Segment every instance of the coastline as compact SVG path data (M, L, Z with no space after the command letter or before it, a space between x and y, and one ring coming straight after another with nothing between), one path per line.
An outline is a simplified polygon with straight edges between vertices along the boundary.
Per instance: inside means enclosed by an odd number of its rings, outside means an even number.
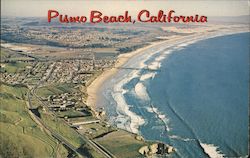
M134 51L128 53L120 54L117 58L117 60L115 64L112 68L104 70L104 71L93 80L87 88L87 92L88 96L86 102L87 105L93 109L95 109L96 108L97 94L98 91L104 82L114 75L118 71L117 67L121 67L122 66L131 58L142 53L146 50L161 44L166 43L170 44L174 44L181 41L192 37L193 38L198 38L202 36L207 38L204 39L210 38L211 34L214 37L218 36L222 36L230 34L240 33L244 32L248 32L249 31L240 30L242 31L232 30L228 30L228 32L225 32L221 34L221 32L217 31L216 30L216 34L210 33L209 31L205 32L197 33L191 35L185 36L179 35L169 38L165 39L162 41L157 42L153 42L146 46L138 49ZM215 28L217 27L215 26L214 26Z
M95 108L96 106L97 93L103 83L108 79L114 75L118 71L117 67L120 67L124 65L130 58L139 54L148 49L166 42L171 40L162 40L164 41L154 42L153 42L146 46L138 49L134 51L128 53L120 54L117 58L117 60L115 64L112 68L104 70L100 75L96 77L92 83L87 87L87 93L88 95L86 104L92 108Z
M93 109L95 109L96 108L97 94L98 91L104 82L111 77L118 71L117 67L120 67L127 63L128 60L133 57L142 53L146 50L161 44L169 42L167 43L170 44L175 44L175 42L179 42L180 40L184 40L189 37L193 36L193 35L188 36L176 35L178 36L171 37L158 42L153 42L146 46L138 49L134 51L128 53L120 54L117 58L115 65L112 68L104 70L101 74L94 79L87 88L87 92L88 96L86 102L87 105ZM196 37L198 37L202 34L198 33L194 36ZM205 33L208 34L210 33Z
M153 42L146 46L138 49L131 52L118 55L115 65L111 68L105 70L94 79L87 87L87 92L88 96L86 102L87 105L93 109L95 109L96 108L97 94L98 91L104 82L114 75L118 71L117 67L120 67L127 63L129 59L144 52L146 50L161 44L166 43L171 44L175 44L176 42L180 42L181 40L185 40L189 38L198 38L202 36L207 38L204 39L212 38L210 36L214 37L227 35L239 33L250 32L247 30L240 30L242 31L236 30L228 30L228 31L221 34L222 33L218 31L217 30L215 34L208 31L207 31L186 36L179 35L169 38L163 40L158 42Z

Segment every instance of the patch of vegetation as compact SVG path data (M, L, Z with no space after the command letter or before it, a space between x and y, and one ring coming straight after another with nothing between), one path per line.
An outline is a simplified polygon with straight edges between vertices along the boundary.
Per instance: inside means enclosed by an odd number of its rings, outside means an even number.
M93 116L87 116L85 117L71 118L68 120L72 123L79 122L83 121L82 122L88 121L92 121L97 119Z
M37 95L41 96L42 97L46 98L51 95L57 95L65 93L68 93L77 92L77 89L76 89L74 84L70 84L64 83L66 84L59 84L47 86L42 87L37 90Z
M35 97L34 97L31 95L32 96L30 102L31 100L32 108L37 108L41 106L41 102Z
M29 55L28 55L23 52L14 51L7 48L5 48L1 47L1 51L0 54L1 58L1 62L19 61L30 61L35 59Z
M116 129L111 126L112 127L105 127L107 126L103 123L94 123L90 124L82 125L83 129L87 131L91 131L91 133L86 135L91 138L99 137L99 136L101 137L102 135L105 136L105 133L108 133L115 130Z
M30 117L28 113L28 109L26 107L26 102L25 100L28 89L25 87L20 85L16 86L6 85L8 84L1 83L0 97L0 101L1 105L0 108L0 157L7 158L12 157L10 158L21 157L55 157L56 154L67 155L67 150L63 147L59 147L62 149L56 153L57 142L54 138L46 134Z
M10 53L9 53L6 51L1 50L0 54L1 60L8 58L12 57L11 56Z
M115 131L106 135L103 137L97 139L95 140L99 143L112 153L117 157L128 158L134 157L138 158L143 157L138 151L143 146L148 145L148 142L140 141L142 140L137 140L135 139L135 135L122 130L118 130L120 131Z
M105 157L101 154L92 149L87 143L86 145L85 145L78 149L79 152L85 155L89 158L103 158Z
M24 62L18 61L11 61L9 62L1 63L1 69L0 67L1 71L0 69L1 72L13 73L17 73L23 71L25 71L26 66L29 66L30 64Z
M121 53L125 53L134 51L147 45L145 44L138 44L140 45L136 45L128 47L123 47L118 49L119 52Z
M65 157L65 158L69 156L69 153L67 149L66 150L66 146L65 148L63 144L59 144L57 148L57 155L61 155L59 156L63 158Z
M66 117L69 118L82 117L85 115L83 113L72 109L65 111L56 112L57 116L62 118Z
M69 142L74 146L77 148L78 148L82 145L86 143L76 131L70 127L66 125L65 124L62 119L58 118L57 118L50 113L48 112L44 112L40 111L42 121L49 127L53 130L60 134Z
M20 99L25 100L26 94L28 89L25 86L21 85L9 85L4 83L0 83L1 84L0 89L1 94L0 92L0 94L4 95L8 95L10 97ZM8 99L7 97L6 99Z

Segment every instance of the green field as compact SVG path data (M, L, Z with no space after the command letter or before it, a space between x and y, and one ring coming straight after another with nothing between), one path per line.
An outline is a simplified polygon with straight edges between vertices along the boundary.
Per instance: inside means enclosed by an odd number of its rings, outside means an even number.
M117 157L128 158L135 158L145 157L138 152L141 147L149 144L149 142L140 141L135 139L135 135L122 130L118 130L120 131L115 131L106 135L103 137L96 139L96 141L102 145Z
M74 123L79 122L83 121L81 122L88 121L92 121L97 119L93 116L87 116L85 117L81 117L73 118L69 118L69 122Z
M6 61L4 60L13 61L26 61L33 60L35 59L27 56L28 55L18 53L15 51L14 51L4 48L1 47L0 58L1 56L1 61Z
M53 137L49 134L39 125L30 117L29 110L27 107L27 98L28 88L22 85L9 85L1 82L0 97L0 158L31 157L37 157L41 158L54 157L59 157L63 158L69 156L73 157L67 149ZM83 136L93 139L99 143L105 148L117 157L127 158L138 157L143 157L138 151L141 147L149 144L148 142L140 141L135 139L135 135L113 127L108 127L104 122L83 125L82 136L74 129L67 125L63 118L67 116L70 123L82 121L87 121L96 120L95 116L92 115L91 110L88 116L82 117L84 113L71 109L67 111L55 112L49 111L47 107L39 108L42 105L40 100L36 96L31 94L31 103L33 108L38 108L41 120L45 126L62 137L73 146L81 153L89 158L100 158L104 156L98 152L87 143ZM45 86L37 89L36 93L39 97L46 98L51 95L59 95L65 93L74 93L79 91L75 84L70 84L67 83L63 84L54 84ZM15 62L5 63L1 63L1 72L17 73L24 70L29 64L17 61ZM32 83L37 84L39 77L35 76L30 80L29 85ZM92 81L100 72L99 72L93 75ZM37 64L36 67L45 67L41 64ZM87 90L82 87L82 91ZM33 77L30 73L28 76Z
M113 126L107 127L106 126L104 123L100 122L101 123L93 123L89 124L81 125L83 129L82 131L85 132L85 136L86 135L90 138L92 139L99 136L104 135L107 133L111 132L116 130L116 128L111 127ZM86 131L92 132L90 133L86 133Z
M67 117L69 118L74 117L83 117L84 115L82 112L71 109L70 110L64 111L62 111L56 112L57 116L62 118Z
M86 143L75 130L66 125L64 121L63 123L63 120L59 118L57 118L53 116L49 113L45 113L41 112L41 118L44 123L53 130L60 134L69 142L74 146L77 148L78 148Z
M25 102L26 94L28 89L22 86L12 86L1 83L0 98L0 104L1 102L0 111L0 157L14 157L56 157L57 154L62 155L62 157L66 157L68 154L67 150L61 145L57 143L57 141L52 137L46 134L30 117L28 113L28 109L26 107L26 100Z
M18 61L12 61L14 62L5 63L1 63L1 72L13 73L17 73L23 71L25 71L26 66L29 66L30 64L24 62Z
M78 91L73 87L76 85L72 84L70 84L64 83L66 84L61 84L46 86L39 88L36 93L41 97L46 98L51 95L57 95L65 93L69 93L76 92Z
M11 56L8 52L1 50L0 55L1 59L6 59L10 57Z

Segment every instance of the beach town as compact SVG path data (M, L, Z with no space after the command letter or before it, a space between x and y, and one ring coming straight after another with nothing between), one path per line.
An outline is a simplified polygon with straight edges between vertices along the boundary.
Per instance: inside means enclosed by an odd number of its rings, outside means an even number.
M109 123L106 113L105 108L97 108L96 102L97 92L104 81L109 79L131 58L144 52L144 51L165 43L177 43L191 38L219 34L216 32L232 33L241 31L247 29L246 25L220 25L213 24L209 26L199 25L190 25L168 26L155 25L145 27L139 24L134 26L129 25L121 28L110 25L106 26L58 26L56 23L54 28L51 30L43 20L35 21L31 18L21 19L14 19L19 22L13 25L13 21L6 18L1 29L1 100L4 104L1 108L1 127L11 129L10 133L0 133L7 136L1 143L7 143L21 151L32 149L34 153L29 153L31 157L41 156L39 150L43 151L42 157L69 157L142 157L156 155L170 155L175 152L174 146L158 141L152 141L146 140L138 133L132 133L123 129L120 129ZM30 136L41 149L35 149L29 144L25 144L22 146L15 146L14 140L24 139L28 139ZM12 153L10 148L4 149L14 156L17 154L24 154L23 152L17 153ZM18 134L12 133L22 128L22 132ZM10 109L12 103L16 104L14 109ZM42 143L41 138L46 141ZM15 111L16 107L20 111ZM12 138L10 141L10 134Z
M246 80L243 62L247 38L243 34L249 31L249 0L233 1L161 1L84 1L72 0L68 1L1 0L0 99L0 158L7 158L83 158L120 158L171 157L175 158L186 157L217 158L226 157L246 157L245 123L246 119L238 116L244 116L246 109L244 103L240 104L246 94L244 85ZM226 53L222 53L223 59L230 61L228 65L219 64L220 69L226 67L226 71L210 71L219 59L220 50L214 46L219 43ZM231 52L232 40L225 40L226 44L215 38L230 36L240 33L242 37L236 37L234 43L240 42L236 47L236 55ZM164 82L158 86L152 86L151 91L146 89L151 87L148 80L152 81L157 74L166 73L168 77L164 76ZM172 53L187 49L184 53L179 52L181 60L164 62ZM175 76L175 69L183 63L187 71L180 71L184 76ZM193 71L203 67L207 68L201 72L209 72L211 76L197 73ZM202 41L203 43L193 46L199 50L191 50L188 46ZM171 65L162 71L158 69L169 63L174 65L170 70ZM211 108L213 111L207 122L203 123ZM224 81L234 77L238 77L234 83ZM214 91L210 94L221 94L214 97L208 94L210 88ZM192 101L198 98L205 98L197 104ZM236 94L227 94L234 86ZM180 97L170 97L173 94L185 94ZM199 91L203 85L207 86L206 91ZM223 91L216 89L221 85L225 86ZM209 82L215 80L220 81L219 85ZM184 104L174 102L175 98L179 101L184 100ZM222 121L212 120L219 117L223 115ZM195 80L197 76L209 81ZM193 80L198 84L198 88L191 84ZM223 132L223 139L215 137ZM175 81L180 81L180 86L175 86ZM230 67L234 63L234 58L237 62L235 67ZM232 103L242 105L235 108ZM203 66L206 61L212 64ZM212 38L215 42L205 41ZM150 91L153 98L146 94ZM214 51L219 54L212 57ZM242 91L242 98L237 98ZM215 129L225 128L220 132ZM231 126L233 132L227 130ZM191 63L185 63L189 58ZM134 67L129 64L139 64ZM115 81L113 85L107 83ZM220 124L224 120L229 122ZM194 66L196 60L199 64ZM173 81L167 80L169 76ZM245 81L240 82L239 77ZM199 94L188 95L195 92Z

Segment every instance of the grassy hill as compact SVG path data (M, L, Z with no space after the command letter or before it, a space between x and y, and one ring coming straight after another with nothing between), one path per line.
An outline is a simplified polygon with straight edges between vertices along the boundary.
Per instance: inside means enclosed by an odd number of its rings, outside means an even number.
M56 140L47 134L43 131L38 126L29 116L26 106L26 100L25 102L26 94L28 89L23 86L12 86L5 84L1 83L0 92L0 105L1 103L0 110L0 157L13 157L11 158L18 157L55 157L58 153L63 157L67 157L68 153L66 149L62 145L58 144Z

